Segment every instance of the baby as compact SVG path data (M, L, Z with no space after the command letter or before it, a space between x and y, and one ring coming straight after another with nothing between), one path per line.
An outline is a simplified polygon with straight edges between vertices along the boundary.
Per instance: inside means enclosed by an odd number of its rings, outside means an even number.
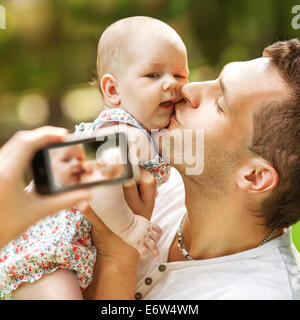
M83 144L76 144L74 145L51 149L49 151L49 155L54 185L57 189L63 186L65 187L105 180L110 179L121 178L124 174L123 167L118 158L119 148L111 148L103 151L98 159L90 160L86 158L85 150ZM112 160L116 160L113 163Z
M101 36L98 47L97 66L99 84L105 105L105 109L92 124L80 124L76 129L76 135L88 135L104 126L122 123L137 131L145 138L145 148L153 148L155 156L151 159L141 159L141 165L154 175L158 186L167 180L170 168L159 156L149 133L153 129L161 129L168 125L176 103L182 99L181 88L188 80L187 54L185 46L179 36L171 27L156 19L145 17L133 17L120 20L108 27ZM30 228L27 232L4 248L0 253L0 283L1 297L10 298L12 292L24 282L32 283L39 279L45 274L53 273L57 274L60 269L72 270L78 281L78 289L84 290L92 280L92 274L96 253L90 237L91 225L81 213L74 208L57 214L42 221ZM141 257L145 257L145 248L151 249L151 245L147 243L147 235L149 231L159 233L160 229L141 216L134 214L124 217L104 215L104 209L101 204L100 189L96 188L90 205L108 227L131 245L137 249ZM70 296L74 298L74 285L64 280L65 299L68 299L67 286L70 286ZM39 297L41 290L36 282L29 295L33 297ZM28 296L28 289L20 288L16 296L21 299ZM62 281L58 275L56 281ZM50 286L46 288L50 293Z
M151 159L146 159L141 156L141 166L150 171L156 177L157 187L168 179L170 166L162 160L156 150L149 133L153 129L162 129L168 125L173 112L175 103L182 99L181 94L181 88L187 81L188 74L187 65L186 49L180 37L172 28L160 21L146 17L134 17L121 20L108 27L102 35L98 44L97 67L98 81L106 108L92 124L82 124L77 127L76 133L88 134L104 125L120 123L124 123L135 129L144 139L142 144L144 149L154 148L152 154L156 155ZM148 220L140 216L136 215L127 219L102 215L101 197L95 195L91 202L91 206L107 226L138 250L141 256L145 256L145 244L148 248L147 237L147 231L151 225ZM130 234L130 241L127 236L122 236L123 230L126 230L126 234ZM120 221L114 230L111 226L112 222L115 226L116 221ZM135 229L129 227L133 225Z
M81 177L84 171L85 153L82 145L72 145L70 146L57 148L49 150L50 162L54 180L54 183L63 186L73 186L79 184L81 180Z

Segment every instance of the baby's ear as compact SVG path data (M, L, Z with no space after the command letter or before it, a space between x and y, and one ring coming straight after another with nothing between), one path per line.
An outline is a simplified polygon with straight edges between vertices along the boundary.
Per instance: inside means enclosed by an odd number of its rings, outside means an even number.
M106 74L102 76L101 81L101 89L104 96L104 99L111 103L114 106L119 106L121 102L121 100L118 92L117 83L118 83L117 78L110 74Z

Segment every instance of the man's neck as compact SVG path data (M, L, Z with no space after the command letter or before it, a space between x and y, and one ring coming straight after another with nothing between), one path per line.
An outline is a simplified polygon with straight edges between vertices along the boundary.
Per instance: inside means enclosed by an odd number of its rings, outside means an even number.
M183 240L186 248L190 255L195 259L206 259L219 257L236 253L257 247L270 231L265 226L259 225L263 222L256 217L246 208L242 206L240 197L233 198L229 195L233 193L229 190L227 195L222 198L218 197L213 201L214 197L212 193L199 185L187 177L183 177L185 186L187 214L184 220L183 229ZM176 246L177 240L176 236L170 250L169 261L180 260L180 251ZM273 236L275 237L283 233L279 231Z

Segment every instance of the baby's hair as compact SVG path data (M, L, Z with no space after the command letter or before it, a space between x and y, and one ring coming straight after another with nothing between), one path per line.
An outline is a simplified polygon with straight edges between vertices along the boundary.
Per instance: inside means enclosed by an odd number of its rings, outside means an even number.
M97 53L97 83L101 92L101 79L104 74L117 72L117 69L121 62L127 58L127 49L130 44L130 39L139 36L149 37L149 34L159 34L159 36L164 37L170 41L174 42L178 46L182 46L186 50L183 41L175 30L167 24L155 18L143 16L133 16L135 17L130 17L119 20L107 27L100 37Z

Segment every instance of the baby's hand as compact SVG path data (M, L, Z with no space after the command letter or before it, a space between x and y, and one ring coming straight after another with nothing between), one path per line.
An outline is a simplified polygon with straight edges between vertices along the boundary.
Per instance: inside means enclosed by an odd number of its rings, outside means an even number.
M126 230L119 235L122 239L137 250L141 258L141 259L145 259L147 255L147 252L149 249L154 257L159 257L159 250L157 244L162 234L161 228L157 225L152 223L144 217L138 215L134 215L134 220L131 226Z

